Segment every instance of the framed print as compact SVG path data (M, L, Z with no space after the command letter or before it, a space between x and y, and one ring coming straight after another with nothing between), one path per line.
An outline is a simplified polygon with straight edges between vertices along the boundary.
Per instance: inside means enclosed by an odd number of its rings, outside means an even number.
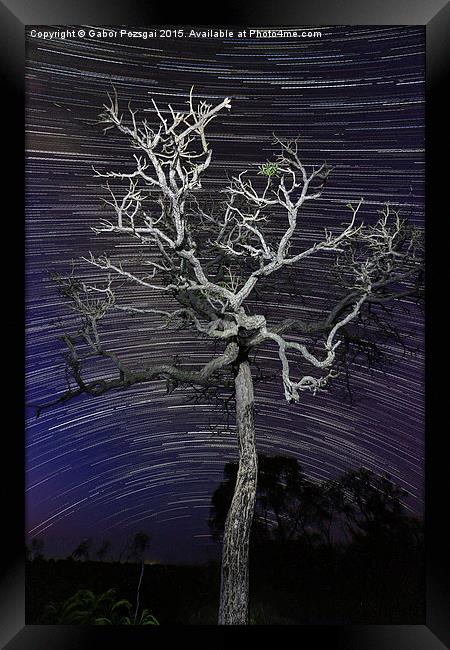
M269 636L294 625L302 642L324 642L340 648L444 648L448 641L441 528L445 467L430 402L436 383L430 368L430 253L442 205L442 169L433 163L442 134L440 86L445 64L445 8L403 3L330 7L320 2L309 8L239 9L219 23L203 25L190 16L176 24L159 11L140 12L138 6L61 8L8 2L1 5L7 109L14 105L15 133L24 133L25 184L13 189L12 181L24 177L20 137L7 152L12 179L5 184L15 223L24 242L23 281L7 285L16 302L12 335L21 333L17 313L24 316L24 367L14 366L17 386L25 379L24 393L15 392L18 413L26 409L8 454L24 472L14 472L9 484L12 504L9 567L3 579L3 642L8 649L89 647L119 635L137 645L171 639L181 625L196 643L226 642L225 626L251 636L255 626L270 628Z

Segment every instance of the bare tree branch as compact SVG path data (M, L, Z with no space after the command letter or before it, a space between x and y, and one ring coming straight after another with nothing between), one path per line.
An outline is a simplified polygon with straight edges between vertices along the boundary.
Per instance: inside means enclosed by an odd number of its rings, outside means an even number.
M133 168L126 171L93 171L97 177L106 178L104 203L112 215L93 228L93 232L129 236L152 255L142 259L139 270L125 267L124 261L90 253L84 260L109 275L104 288L74 278L57 278L60 289L82 321L78 333L62 337L68 350L69 375L75 383L57 402L85 393L100 395L107 391L162 377L206 387L213 372L235 362L237 357L271 341L277 344L286 399L298 401L301 392L322 390L336 374L335 361L337 347L350 336L345 327L361 318L365 309L418 294L421 270L421 236L388 204L373 226L358 220L363 201L349 205L350 220L334 233L327 230L313 245L301 246L303 205L321 196L331 169L325 163L316 167L304 165L299 156L299 141L274 138L278 153L274 161L259 166L252 178L252 169L232 177L218 211L201 203L201 178L213 159L205 129L231 103L228 98L215 105L202 101L195 103L192 89L185 110L175 110L170 104L163 112L152 99L152 112L156 127L130 106L122 114L115 90L99 119L106 130L115 129L139 152L132 157ZM105 350L99 335L99 323L111 311L160 317L162 329L173 326L193 327L202 337L225 344L225 351L198 370L169 364L150 366L144 371L131 370L115 353ZM289 318L269 325L264 314L251 312L258 286L319 254L329 254L341 295L328 311L309 318ZM120 303L113 289L113 277L134 284L146 293L161 292L175 303L171 310ZM76 348L81 341L92 354L108 358L120 373L118 378L88 382L82 378L82 360ZM291 376L292 357L314 370L314 376L306 370L298 380ZM283 214L285 224L280 235L276 236L270 220ZM306 339L302 343L287 338L294 332Z

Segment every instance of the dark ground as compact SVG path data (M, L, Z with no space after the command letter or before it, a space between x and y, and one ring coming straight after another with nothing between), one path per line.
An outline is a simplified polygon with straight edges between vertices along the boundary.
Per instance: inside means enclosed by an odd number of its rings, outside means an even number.
M281 549L273 542L264 548L254 549L251 570L251 624L422 624L424 620L424 580L421 556L394 548L386 549L381 553L360 545L300 548L298 543ZM135 603L140 570L139 563L131 563L36 559L27 563L26 624L48 623L44 610L50 602L61 603L81 589L89 589L98 594L115 587L119 597ZM217 615L220 568L216 562L201 566L146 565L141 591L141 606L149 609L162 625L202 625L215 624Z

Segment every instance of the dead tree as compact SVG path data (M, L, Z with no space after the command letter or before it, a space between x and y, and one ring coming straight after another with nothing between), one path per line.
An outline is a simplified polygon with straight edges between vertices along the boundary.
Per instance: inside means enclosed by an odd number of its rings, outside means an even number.
M105 393L164 378L171 391L180 384L202 389L219 384L227 373L233 382L239 462L236 486L226 523L223 545L219 624L248 624L248 565L249 541L257 483L257 460L254 419L254 390L250 355L265 344L277 347L285 398L290 402L299 402L304 391L315 393L326 389L331 379L338 374L337 352L350 325L359 321L365 309L417 294L417 279L420 273L420 235L388 204L373 225L366 225L358 218L363 201L349 207L349 221L334 232L326 230L311 246L302 241L302 207L320 197L330 170L325 164L313 168L300 161L297 141L274 140L279 155L272 161L231 178L218 208L210 209L202 200L202 178L213 158L206 134L209 123L231 105L228 97L216 105L195 101L191 92L186 110L160 109L152 99L151 112L157 125L139 117L131 106L122 114L116 94L111 97L100 118L105 130L117 129L135 151L132 171L95 171L96 176L106 179L107 205L111 216L92 229L96 232L133 238L148 254L137 271L105 254L82 258L105 273L107 280L103 286L76 278L74 274L57 278L60 289L82 322L76 332L62 335L66 347L68 390L51 403L61 403L84 394L100 398ZM204 366L175 362L149 364L142 368L131 368L125 357L105 348L99 334L99 322L112 310L161 317L163 328L176 324L192 328L215 344L216 353ZM277 314L268 317L251 306L259 286L318 255L326 255L332 260L340 292L329 309L313 318L310 309L305 317L272 322ZM114 286L114 278L137 286L154 301L164 294L174 305L169 310L119 303ZM102 357L115 366L116 376L88 380L80 345L89 351L87 357Z

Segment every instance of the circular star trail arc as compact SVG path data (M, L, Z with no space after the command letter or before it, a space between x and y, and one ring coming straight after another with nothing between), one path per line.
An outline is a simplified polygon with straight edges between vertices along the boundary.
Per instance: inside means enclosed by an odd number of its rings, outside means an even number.
M48 277L48 271L70 272L71 262L88 253L110 251L132 262L138 253L133 242L94 235L91 228L105 214L92 168L117 170L130 163L132 152L116 133L103 134L95 122L108 93L114 85L125 108L128 101L141 110L149 107L152 95L159 105L184 106L192 85L196 96L215 102L230 96L233 110L212 122L209 137L214 154L207 181L212 192L225 187L226 177L272 158L272 132L281 137L301 136L301 154L304 164L328 163L334 168L325 194L305 211L301 227L304 242L312 242L324 228L336 227L348 218L346 203L365 197L363 216L370 220L387 200L419 226L424 225L424 34L421 27L323 27L321 39L241 39L155 40L141 44L127 40L27 40L26 100L27 286L27 402L41 403L65 391L60 329L74 324ZM143 528L151 534L153 556L162 561L202 561L219 552L209 536L207 521L211 495L221 478L225 462L237 459L234 432L214 434L210 405L189 403L183 391L167 395L163 381L121 392L77 400L45 411L37 420L31 408L27 424L27 533L45 538L47 554L67 555L82 537L110 537L118 546L126 535ZM422 511L423 483L423 390L422 319L415 310L401 321L417 354L408 357L393 344L388 351L390 360L384 371L368 371L362 363L353 367L352 384L358 401L351 408L335 390L314 397L305 393L297 407L285 403L279 379L256 386L258 444L260 452L296 456L311 479L321 480L362 465L380 474L386 472L410 493L405 505L419 515ZM157 321L113 315L104 330L105 343L138 366L143 359L164 360L179 352L200 362L207 360L211 350L193 333L155 331ZM309 282L316 290L312 310L323 304L325 270L318 259L309 268ZM290 316L300 309L286 294L286 302L273 306L274 318ZM163 295L145 296L130 288L127 298L166 307ZM258 357L272 369L277 367L276 350L268 345ZM98 365L98 376L110 369ZM93 279L102 277L86 269Z

